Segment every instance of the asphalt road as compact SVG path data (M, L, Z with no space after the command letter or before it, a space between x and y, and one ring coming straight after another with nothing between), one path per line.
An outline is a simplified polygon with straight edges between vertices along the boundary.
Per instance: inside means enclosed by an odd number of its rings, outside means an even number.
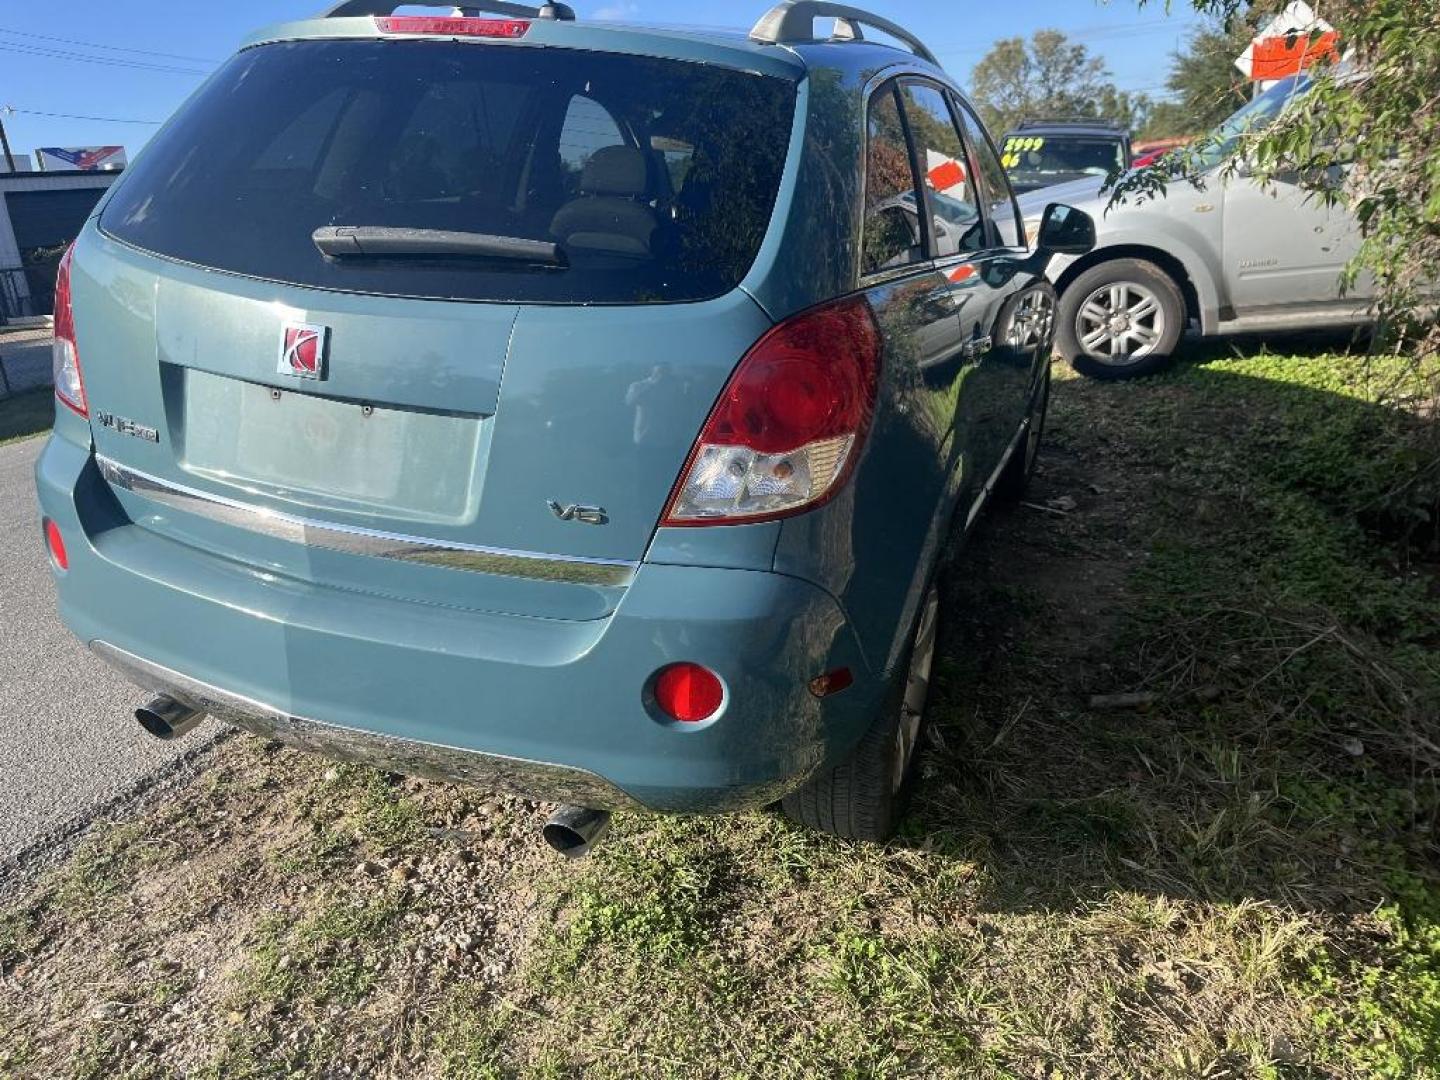
M146 735L133 720L132 710L143 695L105 667L67 632L56 615L54 585L41 544L31 468L45 441L37 438L0 447L0 642L0 867L50 838L66 834L215 734L210 724L179 745L161 743Z
M47 329L16 333L7 331L0 339L0 394L17 393L52 385L51 355L52 335Z

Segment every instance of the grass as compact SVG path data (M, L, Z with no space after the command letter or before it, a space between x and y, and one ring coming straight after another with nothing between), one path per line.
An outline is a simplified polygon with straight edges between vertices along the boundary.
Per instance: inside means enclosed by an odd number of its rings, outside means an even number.
M0 400L0 446L49 431L54 421L54 395L50 389L25 392Z
M0 906L0 1072L41 1075L582 1077L1079 1077L1430 1078L1440 1076L1440 795L1440 584L1428 514L1433 461L1413 457L1415 374L1389 362L1321 352L1241 358L1214 349L1142 384L1107 386L1061 377L1051 439L1032 502L1075 498L1076 512L1000 511L981 528L948 581L931 737L914 805L897 842L881 850L810 835L767 813L715 820L622 818L593 860L572 868L535 845L536 807L303 758L247 739L226 744L203 779L147 816L95 831L70 861ZM1138 711L1091 707L1092 694L1148 694ZM164 926L137 916L164 908Z

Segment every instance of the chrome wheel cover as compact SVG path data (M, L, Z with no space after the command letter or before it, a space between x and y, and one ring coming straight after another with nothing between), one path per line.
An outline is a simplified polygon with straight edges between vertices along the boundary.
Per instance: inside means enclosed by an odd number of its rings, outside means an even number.
M1155 292L1147 286L1132 282L1117 282L1097 288L1081 304L1076 316L1076 336L1085 354L1103 364L1122 366L1131 364L1155 352L1166 334L1167 326L1164 308Z

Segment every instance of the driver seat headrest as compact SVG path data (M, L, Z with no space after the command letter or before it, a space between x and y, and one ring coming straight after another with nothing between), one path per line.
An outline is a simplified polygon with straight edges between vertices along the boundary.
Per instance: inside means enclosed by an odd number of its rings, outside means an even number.
M617 145L605 147L595 152L585 164L581 177L580 190L588 195L635 198L645 195L648 189L648 174L646 158L638 148Z

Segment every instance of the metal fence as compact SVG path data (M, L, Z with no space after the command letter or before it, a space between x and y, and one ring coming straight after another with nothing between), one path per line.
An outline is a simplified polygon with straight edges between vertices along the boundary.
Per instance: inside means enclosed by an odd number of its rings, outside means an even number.
M32 304L29 298L28 274L22 266L15 268L0 268L0 327L12 320L37 314L32 308Z
M48 312L35 301L35 279L29 268L0 270L0 398L51 385L51 330L40 317ZM23 326L6 325L18 320L28 320Z

